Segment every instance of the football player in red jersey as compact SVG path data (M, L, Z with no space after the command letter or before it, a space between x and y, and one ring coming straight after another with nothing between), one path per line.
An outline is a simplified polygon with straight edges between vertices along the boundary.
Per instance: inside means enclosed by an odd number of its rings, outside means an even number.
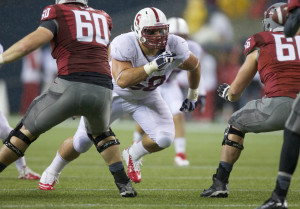
M299 92L293 104L291 112L285 124L284 133L283 137L284 139L281 151L280 159L279 168L276 181L276 185L272 193L271 197L267 200L260 206L256 209L266 209L287 208L287 204L282 204L282 202L287 203L286 199L289 188L293 174L297 166L300 150L300 112L299 114L300 106L300 95ZM295 35L299 29L300 19L300 0L290 0L288 5L288 9L290 13L287 21L284 27L284 32L287 37L291 37Z
M298 0L289 0L288 7L289 16L285 24L284 29L284 33L287 37L291 37L299 33L300 21L300 1Z
M219 96L227 101L234 102L240 98L243 92L258 71L262 82L265 86L265 96L261 99L248 102L244 107L232 114L228 122L228 126L225 132L222 144L222 150L219 165L216 174L213 175L213 185L208 189L204 190L201 194L202 197L227 197L229 193L228 185L228 181L233 165L238 159L243 149L244 135L249 132L259 133L279 130L283 130L285 122L292 108L292 104L297 94L300 90L300 76L299 37L291 38L285 38L283 31L283 26L279 25L272 20L272 15L276 7L284 3L276 3L266 10L263 21L264 31L255 34L249 37L245 44L245 51L246 59L231 85L225 84L220 85L218 89ZM285 203L281 202L282 206Z
M24 117L7 138L0 150L0 173L10 164L23 155L28 146L43 133L66 119L76 115L84 116L85 127L89 138L93 141L98 151L107 163L122 197L137 195L124 169L119 148L119 143L109 126L111 107L113 85L109 63L110 45L110 32L113 26L111 18L105 11L93 9L87 5L87 0L56 0L56 4L48 6L44 9L41 19L40 26L34 31L13 45L0 55L0 65L15 61L47 43L50 42L52 49L52 56L56 59L58 68L58 75L48 90L32 102ZM52 185L43 184L43 179L47 179L47 175L41 176L40 189L51 189ZM78 156L71 156L75 158Z

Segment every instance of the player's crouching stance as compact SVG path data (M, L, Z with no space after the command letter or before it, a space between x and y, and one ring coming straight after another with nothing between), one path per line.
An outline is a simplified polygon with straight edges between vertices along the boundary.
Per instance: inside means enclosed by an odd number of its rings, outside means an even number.
M286 38L283 33L283 27L272 20L272 16L276 8L285 3L277 3L270 6L265 12L263 21L264 31L252 35L245 43L245 51L246 59L231 85L225 84L220 85L218 89L219 96L227 101L234 102L238 100L257 72L259 72L260 79L265 87L265 96L261 99L254 100L247 103L244 107L232 114L228 122L228 126L225 131L222 146L222 150L219 164L216 174L213 175L213 182L212 186L201 193L201 197L227 197L229 193L228 185L229 181L229 177L235 163L239 158L244 148L243 144L246 132L258 133L283 130L286 121L291 111L293 102L300 90L300 62L299 58L296 54L299 47L297 43L300 37L290 38ZM285 208L285 200L283 199L278 202L279 208ZM285 53L286 47L289 48L289 53Z
M52 48L52 56L57 60L58 68L58 75L47 91L38 97L34 99L23 118L6 140L0 150L0 172L17 159L23 156L28 146L42 134L63 121L75 115L83 116L84 126L88 140L94 144L108 166L115 180L117 186L122 197L133 197L137 194L124 170L118 140L114 137L114 133L109 128L113 86L109 62L110 58L110 32L113 26L111 18L105 11L88 7L87 0L56 0L56 4L47 6L43 12L40 25L37 29L13 45L0 55L0 65L15 61L50 41ZM40 189L51 189L57 179L52 175L51 170L41 176ZM65 141L66 146L70 146L69 141ZM78 156L76 152L69 158ZM46 182L50 178L54 182Z
M169 33L167 21L166 17L163 12L156 8L151 7L143 9L137 13L134 22L134 31L119 35L111 43L112 70L114 90L112 106L111 123L126 113L131 115L134 120L138 123L149 137L131 146L123 151L123 158L126 162L127 166L127 173L129 177L133 182L138 183L141 181L141 174L139 166L142 157L151 153L157 152L169 147L173 143L175 132L172 114L167 105L162 98L157 87L165 81L171 73L174 68L178 68L188 71L189 88L189 92L181 107L181 111L192 111L196 108L198 92L198 87L200 79L200 63L194 54L189 51L187 42L178 36ZM86 132L82 118L73 139L70 148L64 142L60 148L60 158L56 157L46 171L51 171L55 175L59 175L65 165L75 158L69 157L76 153L83 153L93 145Z

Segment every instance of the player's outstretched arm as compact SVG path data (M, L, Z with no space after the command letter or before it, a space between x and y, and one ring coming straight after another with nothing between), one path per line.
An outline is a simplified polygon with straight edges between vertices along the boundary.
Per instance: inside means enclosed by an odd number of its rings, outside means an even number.
M17 60L35 50L51 40L54 36L52 32L49 30L43 27L38 27L35 31L26 36L22 39L17 42L5 51L0 56L0 64L3 64L12 62Z
M251 82L255 75L257 71L257 60L258 52L259 51L255 50L254 51L247 55L245 62L243 64L239 70L237 74L228 91L228 100L232 102L236 102L242 95L243 92L246 88Z

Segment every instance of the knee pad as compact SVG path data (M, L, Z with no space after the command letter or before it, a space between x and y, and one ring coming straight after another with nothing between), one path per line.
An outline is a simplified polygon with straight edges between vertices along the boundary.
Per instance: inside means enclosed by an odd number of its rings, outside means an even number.
M11 137L14 136L25 142L28 145L30 145L36 138L35 139L31 141L27 136L23 134L20 130L23 125L23 124L21 121L16 127L16 128L12 130L4 142L4 146L5 145L10 149L13 151L20 157L24 156L24 153L20 150L14 145L10 142Z
M243 138L244 138L245 134L242 132L232 127L232 125L228 125L228 126L225 131L224 134L224 138L222 142L222 146L223 145L227 144L226 145L234 147L238 149L243 150L244 148L244 146L234 141L228 139L228 135L231 134L237 135Z
M162 148L166 148L170 146L171 146L172 142L173 143L175 135L173 134L172 134L165 132L166 133L161 133L161 137L160 135L156 142L158 146Z
M98 143L104 139L105 139L110 136L115 136L114 132L113 132L110 127L108 131L104 132L100 135L95 138L90 134L88 134L89 137L92 141L96 147L98 152L100 153L102 152L109 147L114 145L118 145L121 143L115 138L114 140L110 140L106 142L100 146L98 146Z

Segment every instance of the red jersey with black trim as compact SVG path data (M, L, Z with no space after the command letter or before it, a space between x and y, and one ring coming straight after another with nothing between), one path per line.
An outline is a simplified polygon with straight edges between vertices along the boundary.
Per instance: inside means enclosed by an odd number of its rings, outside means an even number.
M248 39L245 44L245 56L254 50L259 50L258 60L258 64L257 68L262 82L265 86L265 93L267 97L276 97L283 96L295 98L298 92L300 92L300 36L296 36L292 38L285 38L285 35L281 32L272 32L266 31L255 34Z
M296 7L300 7L300 0L289 0L288 5L288 11L290 11L296 8Z
M46 7L43 12L41 22L49 20L54 20L58 26L58 32L50 42L52 49L52 56L56 59L58 67L58 75L67 75L78 72L94 72L107 75L111 77L110 67L108 61L108 49L110 41L110 32L113 26L111 18L107 13L102 10L96 10L90 7L86 7L76 4L54 4Z

